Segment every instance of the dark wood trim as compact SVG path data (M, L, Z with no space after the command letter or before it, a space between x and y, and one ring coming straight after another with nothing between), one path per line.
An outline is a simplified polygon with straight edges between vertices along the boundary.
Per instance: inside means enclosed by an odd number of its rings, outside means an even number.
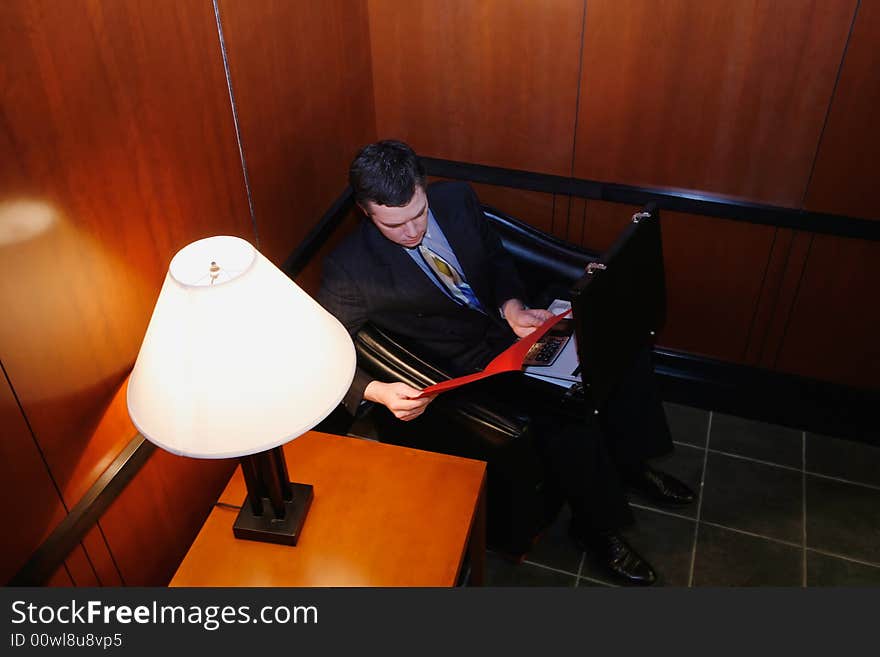
M876 430L876 412L880 405L880 391L865 390L777 372L756 367L735 364L657 347L655 351L655 368L665 400L761 421L880 446L880 435Z
M674 211L851 238L880 241L880 221L760 204L740 199L686 190L641 187L581 179L432 158L422 158L429 175L554 194L561 194L638 206L654 203L662 210Z
M138 433L130 441L50 535L37 549L8 584L12 586L41 586L63 562L67 556L89 531L157 448Z

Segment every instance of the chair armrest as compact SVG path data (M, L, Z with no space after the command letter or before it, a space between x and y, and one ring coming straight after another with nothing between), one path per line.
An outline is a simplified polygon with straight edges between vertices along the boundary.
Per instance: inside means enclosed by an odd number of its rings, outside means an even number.
M420 388L452 378L450 374L429 363L415 354L394 337L371 324L367 324L356 334L355 343L359 366L377 379L385 381L401 381L414 387ZM479 435L488 446L500 447L524 434L527 428L528 418L516 415L514 411L488 399L463 399L459 396L441 394L431 405L441 410L458 424Z

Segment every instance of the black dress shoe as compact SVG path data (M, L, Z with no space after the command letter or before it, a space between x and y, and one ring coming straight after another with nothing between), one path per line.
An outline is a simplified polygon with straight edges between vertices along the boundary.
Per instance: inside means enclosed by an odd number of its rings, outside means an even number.
M571 532L572 537L578 548L589 553L592 557L619 581L629 585L646 586L654 584L657 578L656 574L651 565L632 548L621 535L615 532L604 532L582 535Z
M654 501L663 504L682 506L692 503L696 498L694 491L687 485L670 475L646 466L642 470L626 477L626 483L632 488Z

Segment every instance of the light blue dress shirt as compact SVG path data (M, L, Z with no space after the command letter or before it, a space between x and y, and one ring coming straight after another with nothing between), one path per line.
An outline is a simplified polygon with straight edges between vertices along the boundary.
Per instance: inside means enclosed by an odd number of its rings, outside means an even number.
M425 246L455 267L465 280L463 269L438 224L432 212L429 207L428 214L427 229L422 241ZM428 277L444 294L458 303L449 291L438 279L421 256L417 247L409 248L403 247L404 249Z

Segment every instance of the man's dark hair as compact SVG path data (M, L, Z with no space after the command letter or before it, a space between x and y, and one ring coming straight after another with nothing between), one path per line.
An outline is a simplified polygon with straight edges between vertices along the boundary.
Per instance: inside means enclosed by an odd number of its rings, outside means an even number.
M368 202L391 207L401 207L409 203L415 193L416 186L425 187L426 175L424 167L411 147L401 141L386 140L363 146L352 162L349 172L349 181L355 195L355 200L363 206Z

